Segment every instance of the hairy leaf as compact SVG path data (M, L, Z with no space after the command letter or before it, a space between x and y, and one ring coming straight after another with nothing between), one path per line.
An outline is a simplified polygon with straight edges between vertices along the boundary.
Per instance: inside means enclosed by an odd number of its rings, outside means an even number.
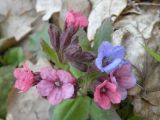
M13 85L13 77L12 73L13 73L14 66L3 66L5 67L0 67L0 77L1 75L0 80L0 106L1 104L0 109L0 118L5 118L7 104L6 100L7 101L8 94Z
M88 97L76 97L78 98L74 99L67 100L63 102L54 108L52 109L54 109L53 112L52 120L86 120L88 117L89 112L90 104L91 99Z
M25 57L23 51L24 50L20 47L16 47L9 49L4 55L3 60L6 65L12 64L13 65L17 65L23 61L24 61Z
M78 34L80 46L81 46L82 50L91 51L92 50L90 41L88 40L86 32L82 29L80 29L77 34Z
M55 64L58 68L67 69L68 67L68 66L61 63L57 54L52 48L50 48L48 44L44 41L42 41L41 45L43 50L46 54Z
M92 101L90 112L91 119L94 120L120 120L120 118L117 113L113 110L112 109L108 110L104 110L98 107L95 103L95 102Z
M112 39L112 31L113 33L112 27L112 23L110 19L105 19L101 26L100 27L97 31L95 36L93 49L94 49L96 52L98 48L103 41L111 41Z
M84 73L79 70L70 64L69 63L70 68L69 68L71 73L72 73L74 77L78 79L80 77L84 74Z

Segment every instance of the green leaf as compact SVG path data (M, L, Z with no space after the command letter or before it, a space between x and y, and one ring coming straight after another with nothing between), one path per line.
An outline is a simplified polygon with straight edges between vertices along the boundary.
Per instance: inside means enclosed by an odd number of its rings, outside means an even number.
M128 119L129 120L140 120L142 119L138 116L134 116Z
M112 109L108 110L104 110L100 108L96 105L94 101L93 100L91 105L90 112L90 116L92 120L120 120L120 118L117 113L113 110Z
M84 74L84 73L79 70L70 64L69 65L70 68L69 69L73 76L78 79L80 77Z
M160 54L155 52L155 51L148 47L146 46L148 45L142 45L147 53L151 56L157 61L160 62Z
M91 45L87 37L87 36L86 32L82 29L80 29L77 34L78 34L80 46L81 46L82 50L89 51L91 51L92 50Z
M7 102L8 94L11 89L13 85L13 75L12 75L14 67L12 66L3 66L5 67L0 67L0 77L1 75L0 80L0 118L5 118L6 112Z
M46 41L49 45L50 41L48 33L48 24L44 24L41 29L37 32L36 32L33 34L29 36L29 40L27 44L29 50L32 51L37 52L35 53L41 54L41 49L40 51L41 47L40 40L42 40Z
M55 63L56 67L61 68L66 70L67 68L68 70L68 65L65 65L61 63L57 54L56 51L55 51L51 48L49 46L45 41L42 41L41 45L43 50L46 54L51 60L51 61Z
M53 112L52 120L86 120L88 117L90 105L91 99L88 97L76 97L78 98L74 99L67 100L58 105L54 108L52 109L54 109Z
M95 79L101 76L106 76L107 74L106 73L96 72L92 72L90 73L84 73L81 77L80 79L88 81L96 80Z
M105 73L97 72L93 72L91 73L87 73L87 77L88 81L90 81L94 80L99 77L102 76L106 76L108 74Z
M100 27L97 31L95 36L93 49L94 49L96 52L98 48L103 41L111 41L112 39L112 31L113 33L112 27L112 23L110 19L105 19Z
M134 115L133 110L133 106L129 100L124 100L126 101L122 101L120 105L120 108L118 109L117 110L118 113L122 119L123 120L125 120L133 116Z
M24 61L25 57L23 51L24 50L20 47L15 47L10 49L4 54L3 59L4 63L7 65L12 65L10 64L14 65L17 65L22 62Z

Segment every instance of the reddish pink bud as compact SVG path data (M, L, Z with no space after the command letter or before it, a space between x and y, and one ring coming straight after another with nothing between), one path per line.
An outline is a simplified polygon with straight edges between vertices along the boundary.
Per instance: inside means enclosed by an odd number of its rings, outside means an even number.
M82 13L71 10L71 11L68 12L66 16L65 22L66 24L66 28L70 27L68 26L73 26L75 28L84 28L88 26L88 21L86 16L82 15Z

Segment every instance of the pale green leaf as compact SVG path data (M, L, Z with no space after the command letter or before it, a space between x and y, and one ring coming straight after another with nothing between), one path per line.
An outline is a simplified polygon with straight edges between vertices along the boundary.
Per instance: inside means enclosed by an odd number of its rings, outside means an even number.
M110 19L105 19L100 27L96 32L96 35L95 36L93 49L94 49L96 52L98 48L103 41L111 41L112 39L112 34L113 32L112 27L112 23Z
M90 41L88 40L86 32L82 29L80 29L77 34L78 34L79 39L79 43L82 49L83 50L87 51L91 51L92 50Z

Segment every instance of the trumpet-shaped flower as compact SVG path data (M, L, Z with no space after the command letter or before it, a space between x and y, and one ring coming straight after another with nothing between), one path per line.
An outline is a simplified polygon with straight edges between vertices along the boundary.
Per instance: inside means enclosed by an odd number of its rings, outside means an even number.
M28 65L23 65L23 67L21 68L16 68L14 71L14 75L16 79L15 86L15 88L19 89L21 92L25 92L29 90L32 86L34 81L34 76L30 69L26 66Z
M121 95L120 94L118 90L117 92L117 88L116 85L106 80L105 81L97 86L95 91L94 94L94 100L101 108L105 109L109 109L111 107L111 103L120 103L121 99Z
M110 76L111 82L116 84L118 88L119 92L120 91L122 99L123 101L127 96L127 89L129 89L135 86L136 84L136 79L133 73L132 72L131 64L127 63L120 65L114 72L110 73Z
M101 70L101 72L105 72L107 73L111 72L116 69L123 60L125 54L125 50L124 47L120 46L114 46L108 42L106 41L104 42L102 42L102 43L98 49L98 55L96 59L95 63L99 70Z
M54 105L58 104L63 100L72 97L74 93L74 86L75 80L70 73L63 70L56 70L49 67L45 67L47 68L43 68L40 72L42 80L37 84L37 88L38 92L41 96L47 97L48 101L52 104Z

